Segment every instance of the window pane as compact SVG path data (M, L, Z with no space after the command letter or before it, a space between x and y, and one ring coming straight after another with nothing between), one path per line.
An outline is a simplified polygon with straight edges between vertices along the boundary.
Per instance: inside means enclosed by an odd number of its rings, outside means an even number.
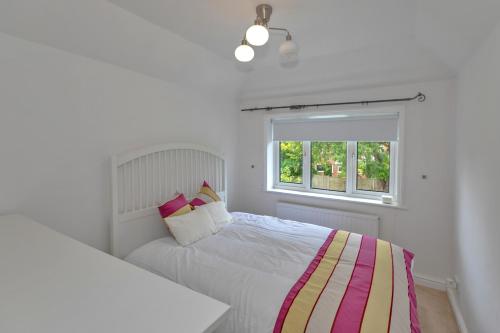
M380 192L389 192L390 162L390 142L358 142L357 147L357 190Z
M347 142L311 142L311 187L315 189L319 189L344 192L346 191L346 178Z
M280 182L285 183L289 183L302 184L303 162L303 143L296 141L280 141L279 143L280 167L279 165L280 173Z

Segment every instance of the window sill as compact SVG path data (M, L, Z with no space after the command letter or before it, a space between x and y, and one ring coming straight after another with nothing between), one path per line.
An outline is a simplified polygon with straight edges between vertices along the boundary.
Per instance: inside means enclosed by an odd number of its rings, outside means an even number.
M386 204L380 201L380 200L361 198L344 196L327 194L308 192L289 190L272 188L265 191L276 194L282 194L301 197L316 198L326 200L340 201L350 203L369 205L390 208L406 210L407 208L395 202L391 204Z

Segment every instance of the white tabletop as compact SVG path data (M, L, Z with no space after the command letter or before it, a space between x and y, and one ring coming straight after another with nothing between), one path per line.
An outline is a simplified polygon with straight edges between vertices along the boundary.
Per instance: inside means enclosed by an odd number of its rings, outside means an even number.
M104 333L161 332L184 333L211 332L216 328L229 308L227 305L136 267L54 231L22 216L0 216L0 332L18 333L77 333L81 332Z

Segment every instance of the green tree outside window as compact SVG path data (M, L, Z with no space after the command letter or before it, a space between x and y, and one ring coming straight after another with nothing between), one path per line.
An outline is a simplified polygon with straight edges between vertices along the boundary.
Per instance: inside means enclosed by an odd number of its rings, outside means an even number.
M301 184L303 181L302 177L303 171L303 143L298 141L282 141L279 143L280 167L280 182L285 183L290 183Z

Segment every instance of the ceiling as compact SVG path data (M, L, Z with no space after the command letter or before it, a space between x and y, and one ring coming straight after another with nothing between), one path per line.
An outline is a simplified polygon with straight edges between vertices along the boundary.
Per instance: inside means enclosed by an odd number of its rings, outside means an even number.
M466 60L500 18L500 0L341 0L268 0L264 2L274 6L270 26L287 27L300 47L300 62L292 68L281 67L278 50L284 35L272 32L270 42L263 47L256 48L256 57L250 64L240 64L234 58L233 53L245 31L255 18L255 7L264 0L220 0L198 1L174 0L108 0L113 3L196 44L233 63L235 69L246 74L242 96L246 98L257 98L272 94L285 94L303 92L305 88L322 90L445 78L454 76Z
M335 53L340 53L367 46L411 36L415 29L415 1L389 0L336 0L314 1L294 0L270 0L265 2L273 5L273 13L271 17L270 26L289 28L301 48L301 57L310 57ZM222 57L232 59L235 47L240 43L245 31L255 18L255 7L262 1L250 0L239 0L182 1L170 0L110 0L115 4L165 28L176 33L193 42L201 45ZM282 33L272 32L270 49L276 48L285 37Z
M273 9L270 25L289 28L301 49L301 59L340 54L366 48L401 43L410 40L433 52L438 60L454 68L460 65L481 38L491 29L500 16L500 1L496 0L310 0L265 0ZM206 48L219 56L233 60L233 51L240 41L246 29L255 20L255 7L264 0L219 0L197 1L175 0L109 0L113 3ZM279 33L272 33L272 43L259 52L258 61L275 62L277 49L283 38Z
M1 0L0 5L0 31L17 37L116 65L163 80L214 88L219 91L235 92L241 97L254 98L273 93L303 93L305 89L314 90L342 89L381 84L389 84L452 77L500 19L500 0L268 0L274 9L270 25L289 28L300 48L299 61L293 68L280 65L278 48L284 36L273 33L268 45L256 49L256 59L248 64L237 63L232 53L255 18L255 7L261 2L253 0L47 0Z
M216 91L226 91L230 94L238 93L241 72L231 71L232 63L214 54L203 47L148 21L105 0L0 0L0 31L19 38L117 66L169 82L199 87L209 95Z

